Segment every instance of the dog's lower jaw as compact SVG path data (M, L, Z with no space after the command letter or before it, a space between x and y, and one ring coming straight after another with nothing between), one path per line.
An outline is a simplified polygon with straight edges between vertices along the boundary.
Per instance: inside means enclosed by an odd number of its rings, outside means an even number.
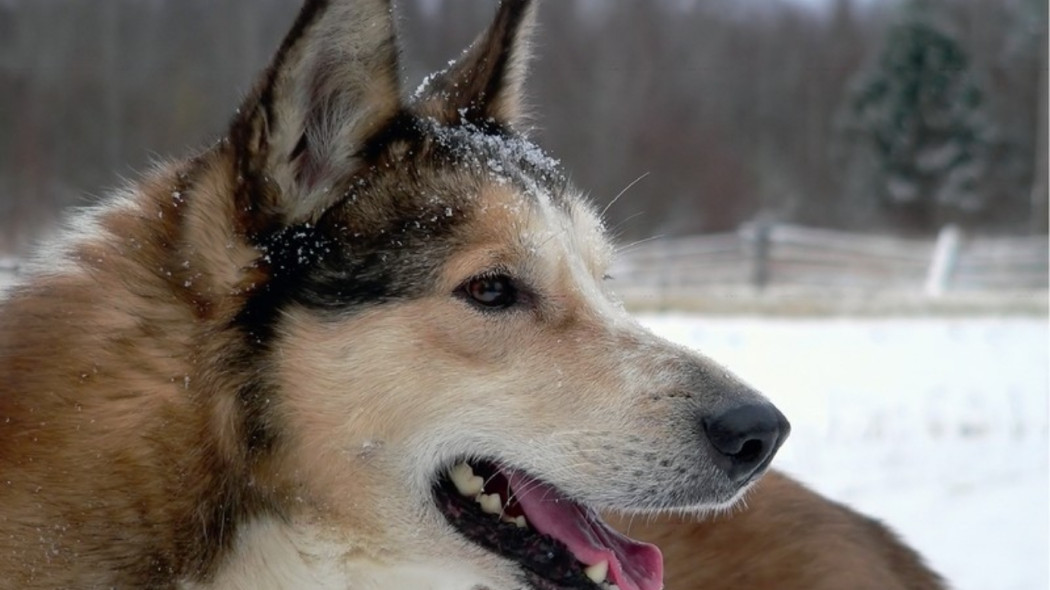
M453 559L397 563L380 562L367 556L348 553L348 545L328 538L324 532L301 523L264 519L245 525L235 541L235 547L229 558L208 582L183 582L179 590L390 590L406 588L422 590L525 590L512 581L518 572L501 575L488 575Z

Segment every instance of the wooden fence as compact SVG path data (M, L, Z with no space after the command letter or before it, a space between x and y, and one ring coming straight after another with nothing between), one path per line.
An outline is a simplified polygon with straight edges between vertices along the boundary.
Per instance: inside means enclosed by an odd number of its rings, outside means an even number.
M655 240L624 248L612 272L617 290L627 295L653 294L666 297L706 290L745 288L752 291L779 290L838 292L904 292L934 298L953 293L1006 291L1017 292L1044 292L1048 285L1048 236L990 238L964 235L954 227L945 228L937 239L908 239L888 236L860 234L779 224L751 224L731 233Z

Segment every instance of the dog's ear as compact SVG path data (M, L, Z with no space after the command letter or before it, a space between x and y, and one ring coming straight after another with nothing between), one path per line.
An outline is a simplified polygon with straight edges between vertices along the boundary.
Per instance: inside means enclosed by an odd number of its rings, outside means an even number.
M307 221L318 214L339 197L336 185L356 170L358 154L364 143L394 117L401 108L397 49L390 0L308 0L269 66L233 121L229 134L237 160L238 206L248 232L260 231L271 225Z
M524 118L523 97L523 86L530 53L529 40L535 17L535 4L530 0L502 0L495 18L489 28L447 69L428 78L416 93L415 104L420 112L447 124L468 123L483 127L495 124L513 128Z

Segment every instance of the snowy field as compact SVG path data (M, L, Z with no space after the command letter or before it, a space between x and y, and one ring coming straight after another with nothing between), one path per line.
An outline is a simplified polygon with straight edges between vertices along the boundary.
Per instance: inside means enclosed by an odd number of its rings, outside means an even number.
M1048 438L1048 325L1046 319L733 319L678 315L644 315L642 320L658 333L699 350L726 365L777 403L793 423L793 433L773 464L827 495L883 520L895 529L959 590L1045 590L1050 587Z

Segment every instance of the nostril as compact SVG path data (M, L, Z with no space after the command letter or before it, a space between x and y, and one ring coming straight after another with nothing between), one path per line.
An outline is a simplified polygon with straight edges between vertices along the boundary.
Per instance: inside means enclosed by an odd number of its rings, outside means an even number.
M710 441L720 453L729 456L746 456L759 454L768 442L776 438L779 427L775 408L765 405L751 405L738 407L703 421L705 430Z
M707 438L715 449L714 458L716 463L726 471L730 478L736 481L744 480L766 466L777 449L787 436L789 429L788 423L781 413L771 404L763 403L736 407L713 417L703 419L702 424Z
M743 445L740 451L735 455L739 460L750 463L762 456L767 446L762 440L754 439L748 439Z

